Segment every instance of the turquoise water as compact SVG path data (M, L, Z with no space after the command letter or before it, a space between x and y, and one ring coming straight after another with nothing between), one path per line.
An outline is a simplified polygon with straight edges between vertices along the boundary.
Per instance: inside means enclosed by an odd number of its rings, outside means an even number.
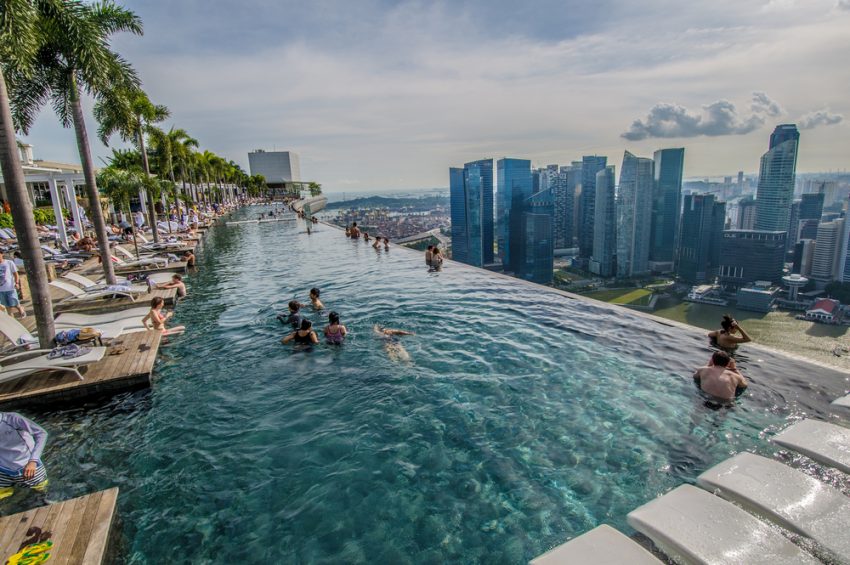
M691 369L709 356L702 332L685 332L599 304L569 299L555 292L449 262L442 273L427 273L422 255L399 248L379 252L324 225L308 237L302 223L218 227L209 234L176 321L190 329L163 349L152 390L117 397L101 406L34 415L52 434L45 456L53 485L52 498L61 499L112 486L120 486L121 552L129 563L445 563L520 563L603 522L627 530L626 513L739 450L773 452L765 437L805 414L820 414L847 384L835 374L792 361L742 356L752 389L731 409L709 410L690 380ZM339 312L352 335L342 348L321 345L305 352L278 343L286 331L274 317L293 296L305 302L310 287L320 286L325 306ZM410 362L394 362L371 330L376 323L417 332L400 340L411 356ZM325 325L320 315L309 314L317 326Z

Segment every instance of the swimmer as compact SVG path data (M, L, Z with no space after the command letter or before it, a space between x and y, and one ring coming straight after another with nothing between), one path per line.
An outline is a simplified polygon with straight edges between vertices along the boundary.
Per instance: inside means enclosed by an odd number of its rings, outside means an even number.
M431 269L434 271L440 271L442 267L443 263L443 256L439 247L435 246L432 253L431 264Z
M727 314L723 316L721 323L721 329L708 333L709 339L719 347L725 349L735 349L740 344L752 341L751 337L747 333L738 323L737 321ZM740 332L740 336L734 335Z
M300 312L301 304L297 301L293 300L288 303L289 314L284 314L282 313L277 315L277 319L284 325L289 325L296 329L300 327L303 317Z
M178 274L174 274L172 277L172 281L167 283L160 283L156 285L156 288L163 289L169 289L173 288L177 289L177 297L182 298L186 297L187 293L185 284L182 280L182 276Z
M164 299L161 297L154 297L151 301L149 313L141 319L142 323L146 329L160 330L164 336L179 334L185 332L185 326L179 326L169 329L166 328L166 322L175 314L172 312L162 315L162 309L164 305ZM148 326L148 320L152 323L151 327Z
M361 234L361 233L357 225L357 222L353 222L352 225L350 232L350 238L355 239L359 239Z
M318 311L323 310L325 308L322 302L319 297L320 297L320 290L315 287L311 289L309 294L311 303L314 309Z
M368 233L369 232L363 232L363 237L362 237L364 241L369 242L371 239Z
M384 328L375 323L373 330L376 335L384 341L384 348L390 360L396 361L411 362L411 357L407 351L396 338L402 336L415 335L415 333L404 330Z
M425 264L430 268L432 264L432 261L434 245L429 245L425 253Z
M386 237L383 238L384 242L384 249L387 251L389 251L389 239Z
M380 248L381 240L381 236L376 236L375 240L372 246L374 248L377 250L381 249Z
M324 329L324 334L328 344L341 345L344 341L347 334L347 330L345 326L340 323L340 319L338 313L332 312L328 314L329 324Z
M311 345L319 343L317 335L312 329L312 321L303 318L300 328L282 339L281 343L285 344L293 340L296 345Z
M348 238L350 238L351 234L351 228L348 226L346 226L345 231L345 236Z
M728 353L721 351L715 351L707 365L696 370L693 376L698 383L702 391L721 400L730 401L743 392L749 384L737 368L735 362Z

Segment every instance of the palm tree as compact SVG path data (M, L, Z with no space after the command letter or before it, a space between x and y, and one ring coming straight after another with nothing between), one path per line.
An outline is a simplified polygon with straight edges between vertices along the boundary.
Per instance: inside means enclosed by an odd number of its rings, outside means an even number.
M125 213L129 218L131 213L130 204L130 199L144 187L144 177L141 168L135 163L123 168L119 161L113 160L112 164L98 172L97 181L100 191L110 199L115 207L120 211ZM138 255L138 243L135 236L135 222L129 221L133 234L133 240L137 257ZM121 154L113 149L113 155Z
M110 49L109 37L116 32L125 31L141 35L142 29L141 20L132 12L109 2L90 4L67 0L60 4L68 9L56 10L57 1L38 3L45 7L40 28L43 35L32 74L18 81L12 93L13 115L20 130L27 134L41 107L50 100L63 127L74 127L86 184L90 218L95 228L105 276L109 284L115 283L106 228L100 203L81 100L82 89L97 98L101 98L117 87L129 88L138 85L139 81L135 73L126 61Z
M40 347L49 348L54 335L53 311L48 284L48 278L32 211L32 205L26 187L16 140L5 74L26 77L31 71L31 66L41 38L36 32L39 14L33 2L26 0L4 0L0 5L0 83L0 165L20 250L24 260L38 332ZM62 4L56 3L56 9L63 8Z
M311 197L315 197L320 195L322 192L321 188L321 184L314 182L310 182L308 185L309 190Z
M137 87L115 89L108 95L100 98L94 108L94 114L99 124L98 134L104 144L108 144L108 140L114 133L118 133L122 140L133 142L137 147L141 155L142 165L146 175L150 176L150 167L145 142L145 134L149 132L153 123L161 122L168 117L170 111L164 106L153 104L145 93ZM154 197L148 193L148 213L154 241L158 242L157 218L154 206Z

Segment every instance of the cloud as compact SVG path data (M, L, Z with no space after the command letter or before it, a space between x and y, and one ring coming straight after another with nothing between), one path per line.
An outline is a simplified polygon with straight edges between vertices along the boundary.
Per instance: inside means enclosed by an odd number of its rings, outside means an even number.
M843 121L843 115L830 112L828 109L821 110L810 112L802 116L798 121L798 126L802 129L811 129L823 125L825 126L837 124Z
M752 114L745 116L740 115L735 105L727 100L720 100L703 106L701 112L693 112L682 106L668 103L659 103L652 107L645 118L634 121L628 131L620 135L625 139L635 141L650 138L683 138L705 136L744 135L764 125L765 117L774 117L782 113L781 107L763 92L753 92L751 107Z
M840 9L846 10L850 10L850 0L838 0L836 7Z

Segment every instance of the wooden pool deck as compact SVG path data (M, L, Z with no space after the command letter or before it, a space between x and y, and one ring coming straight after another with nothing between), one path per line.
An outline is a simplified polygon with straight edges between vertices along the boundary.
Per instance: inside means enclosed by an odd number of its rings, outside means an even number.
M33 407L42 408L69 404L104 397L126 391L149 387L152 373L162 336L157 330L126 334L112 341L107 348L107 353L102 360L79 369L85 379L80 380L73 374L65 372L44 372L0 384L0 408L13 409L20 407ZM110 353L120 347L124 351L116 355Z
M73 312L90 313L97 313L117 311L149 305L152 298L159 296L163 298L166 305L175 305L177 290L173 288L165 289L154 289L147 293L140 294L133 300L127 297L121 297L101 299L85 302L77 300L62 303L62 299L70 295L59 289L51 286L50 291L55 313Z
M132 267L129 268L116 265L115 270L116 275L125 276L133 274L134 275L167 272L184 273L188 272L187 263L184 261L174 261L163 267L146 268L148 269ZM100 269L99 265L94 271L96 271Z
M50 555L46 560L36 558L32 561L18 560L14 563L40 563L46 561L53 565L65 564L72 565L98 565L105 562L116 506L118 488L113 488L81 497L40 507L24 512L0 518L0 556L6 564L15 556L27 551L35 555L41 548Z

